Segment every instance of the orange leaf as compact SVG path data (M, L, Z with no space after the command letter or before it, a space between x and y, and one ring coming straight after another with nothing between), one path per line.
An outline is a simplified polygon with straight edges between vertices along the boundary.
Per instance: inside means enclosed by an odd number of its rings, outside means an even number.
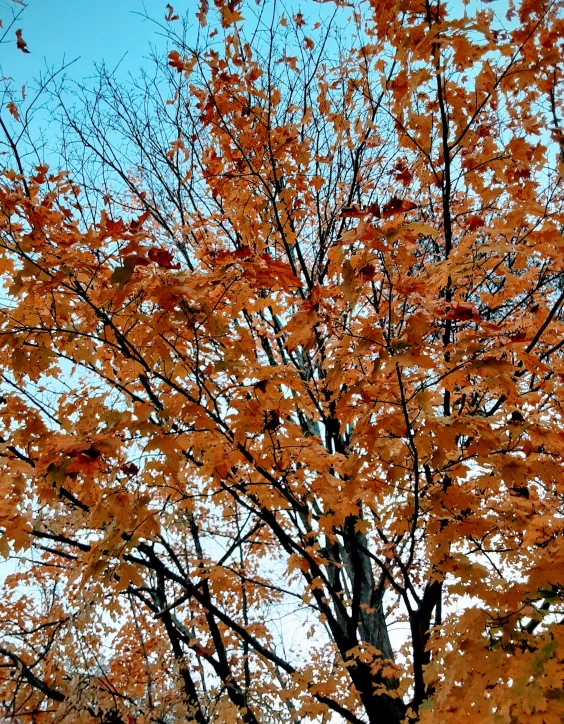
M5 106L16 121L20 121L19 111L17 106L14 102L10 102Z
M178 51L170 51L168 55L168 65L176 69L179 73L184 71L191 72L196 64L197 59L196 55L192 55L192 58L189 59L185 56L181 57Z
M288 56L284 55L276 62L281 63L286 63L294 72L299 72L299 69L297 65L297 56Z
M226 28L232 25L237 22L244 20L244 18L242 14L239 10L235 9L236 4L233 0L232 2L228 2L226 6L221 7L221 21L222 27Z
M199 12L195 13L201 27L205 27L207 24L207 15L209 8L209 4L208 0L200 0Z

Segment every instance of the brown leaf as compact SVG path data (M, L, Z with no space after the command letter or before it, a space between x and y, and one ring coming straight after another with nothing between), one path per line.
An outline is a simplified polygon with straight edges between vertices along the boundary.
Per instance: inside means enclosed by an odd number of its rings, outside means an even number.
M150 262L148 259L138 254L135 254L127 256L123 259L124 266L129 266L133 268L137 266L148 266Z
M209 4L208 0L200 0L199 11L195 14L198 20L201 27L205 27L207 24L207 14L209 10Z
M265 429L272 431L276 430L280 424L280 417L278 411L274 410L267 410L264 415L265 423Z
M17 106L14 102L9 102L6 106L7 109L16 121L20 121L19 110Z
M362 277L369 281L375 278L375 269L374 265L369 263L361 267L359 271Z
M113 285L118 285L122 287L128 282L132 275L134 270L134 266L117 266L114 270L110 278L110 283Z
M388 218L399 213L404 213L417 208L418 205L406 199L401 199L397 197L392 197L382 208L381 216L384 219Z
M174 68L179 72L182 72L184 69L184 62L180 55L178 51L170 51L168 55L168 65Z
M18 28L15 32L17 40L17 48L19 49L23 52L29 54L30 52L27 48L27 44L24 40L22 36L22 30Z
M378 218L380 217L380 209L378 203L373 203L368 206L364 208L360 208L356 205L349 207L342 208L341 215L342 218L362 218L368 215L372 215Z
M138 466L134 463L131 463L133 462L122 465L120 469L124 474L132 476L136 475L139 471L139 470Z
M179 15L174 13L174 9L172 5L168 3L166 4L167 14L165 15L165 19L168 23L169 22L175 21L179 19Z
M479 317L473 305L471 304L462 302L460 303L447 306L445 318L455 321L468 321L474 319L478 319Z
M402 183L402 185L407 186L409 185L413 177L413 175L407 166L403 161L400 161L395 164L394 169L394 175L396 179Z
M341 218L361 218L365 215L363 210L362 210L357 206L353 206L349 207L344 207L341 212Z

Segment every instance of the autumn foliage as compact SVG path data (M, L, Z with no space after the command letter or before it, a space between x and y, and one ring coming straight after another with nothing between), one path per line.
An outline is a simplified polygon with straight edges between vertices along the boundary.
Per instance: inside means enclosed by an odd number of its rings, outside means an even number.
M170 35L170 52L151 76L122 87L101 76L98 92L84 99L84 113L64 111L61 171L43 164L29 169L7 121L2 126L11 148L0 185L1 304L0 309L0 553L20 560L0 599L0 705L13 721L165 723L284 722L557 724L564 714L564 134L562 119L564 16L562 2L448 4L440 0L300 3L299 10L269 2L202 1L191 30L168 4L161 22ZM12 128L24 117L14 100Z

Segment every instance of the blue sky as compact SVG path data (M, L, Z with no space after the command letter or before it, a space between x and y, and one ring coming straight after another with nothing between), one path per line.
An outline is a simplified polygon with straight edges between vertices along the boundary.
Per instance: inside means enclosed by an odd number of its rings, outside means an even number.
M121 62L120 73L134 72L150 52L151 45L163 47L163 40L158 38L156 26L134 13L143 12L144 8L149 16L164 22L166 2L159 0L55 0L27 0L27 6L16 26L22 29L23 38L27 43L30 54L25 54L16 48L14 31L10 32L7 43L0 46L0 65L4 76L12 76L17 84L30 81L46 68L58 68L64 60L68 61L80 56L80 60L68 69L68 76L78 81L93 74L94 64L104 60L109 69ZM21 7L11 0L0 0L0 16L6 28L13 10L18 11ZM182 14L186 11L188 3L194 4L194 0L182 0L172 5Z

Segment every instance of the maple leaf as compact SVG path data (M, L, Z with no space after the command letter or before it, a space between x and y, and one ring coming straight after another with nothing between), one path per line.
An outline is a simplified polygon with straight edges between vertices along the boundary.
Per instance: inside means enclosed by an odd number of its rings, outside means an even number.
M47 179L47 174L50 167L46 164L41 164L36 167L36 174L32 178L36 183L41 184L45 183Z
M417 208L417 204L406 199L401 199L397 197L393 197L382 207L381 216L384 219L388 218L399 213L404 213Z
M174 263L172 254L166 250L155 248L150 248L148 252L148 258L157 264L161 267L167 269L180 269L180 263Z
M369 281L375 278L376 274L376 267L372 264L368 263L360 268L359 271L362 277L363 277Z
M404 186L408 186L412 179L413 175L410 171L407 166L403 161L399 161L393 166L395 178L400 181Z
M461 302L457 304L447 306L445 317L450 320L463 321L479 318L473 305Z
M190 73L196 65L197 57L194 53L191 58L181 57L178 51L170 51L168 55L168 65L176 69L179 73L185 71Z
M372 13L344 0L314 21L315 42L304 34L307 4L267 18L259 0L204 0L193 7L201 29L187 45L174 33L175 8L166 4L167 60L156 59L150 84L135 78L132 92L102 72L93 102L63 110L64 157L28 169L17 142L5 144L0 223L3 293L0 303L0 554L25 556L26 565L7 578L0 597L0 685L4 707L22 719L130 721L152 716L203 722L290 720L449 724L475 720L561 721L564 630L557 620L564 604L562 513L564 458L561 412L564 404L564 294L561 275L564 162L557 49L563 32L560 4L533 2L510 10L508 24L470 2L463 17L446 3L372 3ZM282 618L308 622L296 657ZM4 105L15 118L21 107L12 88ZM30 125L28 145L41 148Z
M297 56L289 56L283 55L276 63L285 63L295 72L299 72L299 69L297 65L297 60L298 60Z
M15 31L17 42L16 44L18 49L25 53L29 54L30 52L27 48L27 44L24 40L22 36L22 29L18 29Z
M484 221L481 217L473 215L466 219L466 225L470 231L474 231L483 226L484 226Z
M221 23L222 27L226 28L240 21L244 20L244 18L237 6L241 4L240 0L230 0L220 7L221 19Z
M168 56L169 60L169 65L174 68L176 68L181 73L184 69L184 61L182 60L178 51L170 51Z
M372 215L378 218L380 217L380 208L377 203L373 203L361 209L357 206L346 207L341 210L341 218L362 218L368 215Z

